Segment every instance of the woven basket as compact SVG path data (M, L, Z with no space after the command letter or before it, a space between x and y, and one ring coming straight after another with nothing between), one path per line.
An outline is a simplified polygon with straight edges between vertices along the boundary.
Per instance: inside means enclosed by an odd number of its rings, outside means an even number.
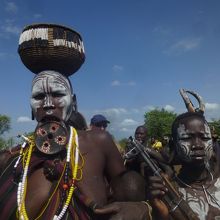
M55 24L36 24L25 27L20 36L19 43L18 52L23 63L30 71L36 74L44 70L52 70L57 71L67 76L74 74L81 66L85 60L85 56L83 43L80 34L73 30L67 27Z

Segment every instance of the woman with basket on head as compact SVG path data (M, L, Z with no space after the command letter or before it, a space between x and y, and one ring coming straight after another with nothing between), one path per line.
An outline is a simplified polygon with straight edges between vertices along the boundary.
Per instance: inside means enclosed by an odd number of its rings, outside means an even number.
M42 24L26 27L20 38L19 51L22 60L27 67L36 74L32 82L31 99L32 116L38 123L33 136L22 136L24 143L18 147L0 154L0 165L2 169L0 180L0 219L7 219L78 219L82 220L91 219L138 219L150 219L149 207L144 203L139 201L145 199L140 197L127 198L123 196L119 198L113 194L115 200L109 204L106 186L106 179L110 182L127 176L130 178L133 174L126 173L123 161L109 133L98 131L77 130L69 124L69 119L76 109L76 101L70 81L67 76L76 71L84 61L84 50L81 37L74 31L59 25L52 25ZM124 185L117 181L121 184L112 184L112 192L116 188L120 187L122 193L125 188L129 190L129 185ZM133 186L133 191L139 191L143 180L139 179ZM70 63L65 61L69 59Z

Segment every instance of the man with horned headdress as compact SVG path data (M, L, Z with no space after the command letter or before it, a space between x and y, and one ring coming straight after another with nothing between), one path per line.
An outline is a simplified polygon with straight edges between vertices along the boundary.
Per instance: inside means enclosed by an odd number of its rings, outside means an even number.
M168 190L163 183L158 177L154 176L149 177L149 197L153 206L153 214L156 219L172 219L173 214L178 212L181 213L181 201L185 201L191 207L184 213L189 213L193 211L197 219L204 220L220 219L220 178L219 167L214 157L212 137L209 125L203 115L204 109L199 109L196 111L190 111L178 116L173 123L172 128L172 141L170 144L170 163L174 165L180 165L181 167L178 174L174 173L170 177L180 194L182 199L180 201L173 210L169 210L169 207L162 201L168 193ZM180 218L184 220L188 218Z
M144 186L142 179L138 179L131 178L133 174L126 172L121 156L114 143L110 134L104 131L82 130L78 131L68 123L70 116L75 111L76 101L71 84L68 78L59 72L51 70L44 70L37 74L33 79L31 95L31 105L33 117L38 123L34 135L26 137L22 135L24 142L21 146L14 148L10 151L5 151L0 154L0 165L1 169L0 184L0 219L51 219L55 220L62 219L74 219L79 220L94 219L109 219L113 220L122 219L132 219L142 220L150 218L149 210L149 206L139 200L145 199ZM120 199L114 194L110 203L108 196L109 192L106 182L110 185L112 192L121 189ZM128 200L123 192L124 189L131 190L134 196ZM125 181L127 177L132 180L132 185L130 189L129 181ZM143 193L137 198L135 192L142 192L143 189ZM119 180L123 177L123 184Z

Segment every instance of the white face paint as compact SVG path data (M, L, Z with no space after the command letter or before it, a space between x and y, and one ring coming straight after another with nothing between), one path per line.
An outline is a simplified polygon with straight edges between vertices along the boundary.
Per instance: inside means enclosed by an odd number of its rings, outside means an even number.
M73 106L72 91L71 86L68 80L64 76L59 73L52 71L43 71L36 76L33 81L32 88L31 106L35 117L38 122L45 118L50 117L54 117L60 120L67 121L70 116L72 112Z
M209 126L201 119L197 117L196 118L190 117L191 118L187 118L180 123L178 128L177 129L177 153L180 159L183 161L187 162L198 161L202 162L207 161L211 158L213 151L213 145L211 136L211 132Z

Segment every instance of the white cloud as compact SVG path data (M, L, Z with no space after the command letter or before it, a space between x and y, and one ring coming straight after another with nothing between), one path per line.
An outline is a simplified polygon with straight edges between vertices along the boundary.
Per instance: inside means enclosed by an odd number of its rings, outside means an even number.
M15 20L11 19L6 19L4 23L5 24L2 24L0 28L1 28L1 31L0 36L6 38L8 38L10 34L16 35L20 34L21 30L21 28L13 23L15 23Z
M163 108L164 110L169 111L171 112L175 110L175 107L172 106L168 104L164 106L159 106L147 105L141 108L140 108L139 112L143 114L146 112L155 110L156 109L162 110L161 109Z
M117 115L118 116L122 114L126 114L127 112L128 111L124 108L112 108L108 109L102 111L108 115Z
M42 16L42 14L34 14L34 18L41 18Z
M129 86L135 86L136 84L136 82L132 81L131 81L126 84Z
M111 82L111 86L120 86L121 85L120 81L116 80L115 80Z
M156 109L156 107L152 105L147 105L143 107L142 106L142 111L146 111L145 112L147 111L151 111Z
M123 66L118 65L114 65L112 68L114 72L120 72L124 70Z
M20 33L20 28L18 26L14 25L11 25L11 24L7 26L3 26L3 30L8 33L15 34L16 34L16 35Z
M32 122L32 121L29 117L25 116L22 116L18 117L17 122L19 123L21 123L26 122L24 123L28 122Z
M170 48L163 53L170 54L180 54L191 51L199 47L201 42L202 41L198 38L194 39L184 39L177 42L170 46Z
M168 104L169 105L167 105L163 108L167 111L171 112L175 110L176 109L172 106Z
M170 35L171 33L171 31L170 30L165 28L161 26L156 26L153 30L154 33L158 33L162 35Z
M210 110L211 111L216 110L220 110L220 104L214 103L205 103L205 106L206 110Z
M133 111L131 112L138 114L140 113L140 109L134 108L130 110Z
M17 13L18 9L18 8L14 2L7 2L6 5L5 10L10 13Z
M130 118L127 118L123 120L120 124L120 126L124 127L127 126L133 126L138 124L138 122Z
M132 81L127 82L123 83L117 80L115 80L111 82L111 86L135 86L136 84L136 82Z
M130 132L131 129L125 128L121 128L120 131L125 132Z
M205 103L205 114L208 121L210 121L214 119L215 120L219 120L220 118L220 104L216 103Z

